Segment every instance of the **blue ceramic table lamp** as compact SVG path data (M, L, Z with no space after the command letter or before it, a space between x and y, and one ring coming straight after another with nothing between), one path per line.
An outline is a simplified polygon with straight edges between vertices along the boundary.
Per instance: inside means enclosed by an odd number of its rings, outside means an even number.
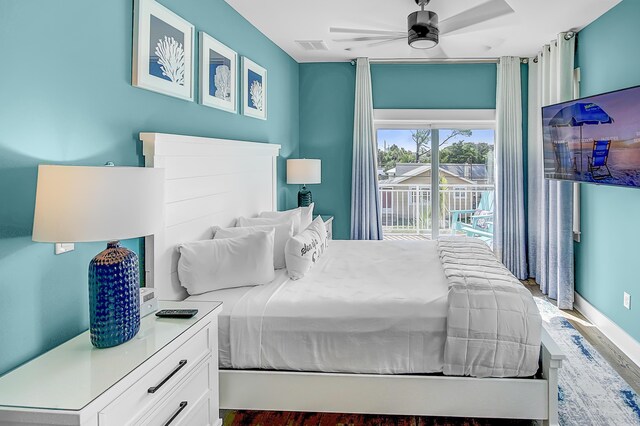
M306 188L306 184L317 184L321 183L321 160L317 159L287 159L287 184L299 184L303 185L298 194L298 207L307 207L313 202L311 191Z
M108 241L107 248L92 259L89 266L89 299L91 343L98 348L112 347L128 341L136 335L140 326L140 285L138 255L119 244L119 240L150 235L161 228L163 221L163 193L164 169L129 167L92 167L40 165L38 169L38 177L33 234L33 240L41 242L77 242Z

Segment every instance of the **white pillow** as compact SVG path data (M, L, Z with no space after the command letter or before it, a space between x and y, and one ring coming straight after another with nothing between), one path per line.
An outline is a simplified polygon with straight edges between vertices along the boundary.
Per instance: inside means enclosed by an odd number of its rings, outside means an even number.
M304 222L302 221L308 221L307 228L311 223L313 219L314 203L311 203L309 206L305 207L300 207L301 211L301 227ZM306 229L306 227L302 229L302 230Z
M293 236L293 221L289 220L288 222L274 225L267 225L248 227L220 228L215 231L214 239L224 239L237 237L247 235L259 231L266 231L275 230L274 243L274 269L281 269L285 268L285 256L284 252L287 241Z
M275 230L268 231L258 231L245 236L233 238L198 241L180 244L178 248L180 255L178 266L178 274L180 282L190 295L196 295L215 290L251 285L260 285L270 283L275 277L273 261L274 239Z
M324 233L326 241L326 229L321 229L319 233L314 220L314 224L299 234L290 238L286 245L285 251L285 255L287 270L289 277L294 280L302 278L322 256L326 247L322 241L321 233ZM324 228L324 221L322 225Z
M291 214L290 217L285 216L277 217L261 217L251 218L239 217L236 222L236 227L241 227L266 226L274 226L280 224L293 222L293 236L300 232L300 216L298 211L298 214Z
M307 229L314 229L319 234L321 241L322 246L323 244L323 249L326 249L328 246L328 242L329 242L326 225L319 215L316 219L314 219Z
M305 230L311 223L313 219L313 215L314 203L312 203L307 207L300 207L280 212L266 211L260 213L259 217L268 218L282 217L286 217L297 214L295 213L300 211L300 217L301 217L299 230L296 234Z

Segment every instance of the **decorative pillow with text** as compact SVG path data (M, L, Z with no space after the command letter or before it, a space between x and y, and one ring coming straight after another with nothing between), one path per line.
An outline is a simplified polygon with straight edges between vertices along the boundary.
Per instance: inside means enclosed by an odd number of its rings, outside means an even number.
M296 280L302 278L316 263L324 253L327 245L326 228L321 218L316 218L308 228L299 234L290 238L286 245L285 252L285 260L288 274L291 279Z

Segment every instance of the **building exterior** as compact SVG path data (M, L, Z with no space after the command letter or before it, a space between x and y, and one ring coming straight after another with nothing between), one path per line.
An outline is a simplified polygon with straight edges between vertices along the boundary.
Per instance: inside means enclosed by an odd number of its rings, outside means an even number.
M431 179L432 173L431 164L421 163L398 163L395 168L386 171L386 179L381 179L379 183L383 222L391 227L395 225L427 229L431 227L430 221L431 213ZM440 179L440 226L444 228L450 228L451 224L452 212L462 210L473 210L477 208L482 192L489 190L487 186L494 182L485 164L445 164L440 165L439 171Z
M476 164L466 163L462 164L454 163L445 163L440 165L440 174L446 179L448 183L456 185L473 184L485 184L492 183L492 177L486 164ZM398 163L395 168L386 171L386 179L381 180L380 184L410 184L431 185L431 164L425 163Z

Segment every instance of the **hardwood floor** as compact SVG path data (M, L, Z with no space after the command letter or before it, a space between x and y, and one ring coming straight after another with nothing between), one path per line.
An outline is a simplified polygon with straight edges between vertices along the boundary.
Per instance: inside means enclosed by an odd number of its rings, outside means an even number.
M640 366L636 365L578 311L572 310L561 310L564 316L605 359L612 367L631 387L638 394L640 394ZM538 285L532 280L521 281L532 292L533 296L545 299L555 304L555 301L549 299L541 293Z

